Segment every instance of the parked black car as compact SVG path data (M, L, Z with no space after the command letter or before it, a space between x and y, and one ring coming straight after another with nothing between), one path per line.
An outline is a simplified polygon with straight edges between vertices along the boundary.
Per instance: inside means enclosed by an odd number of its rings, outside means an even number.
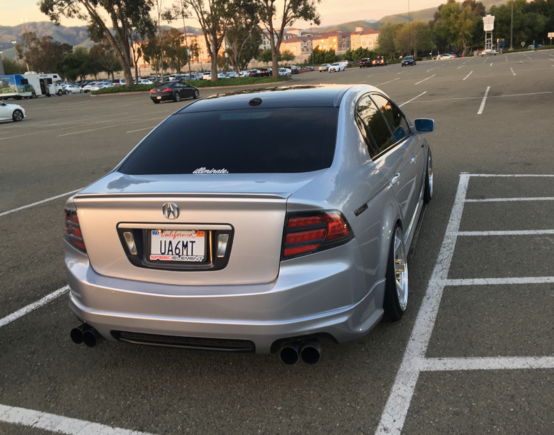
M359 66L360 68L371 67L372 65L371 59L369 58L364 58L359 61Z
M163 84L155 88L150 91L150 97L155 104L158 104L162 101L172 100L178 103L183 98L192 98L196 99L199 98L199 92L196 87L188 85L184 81L181 80L177 81L173 81L166 84Z
M403 58L401 65L403 67L409 65L415 66L416 64L416 60L412 57L414 56L407 56Z

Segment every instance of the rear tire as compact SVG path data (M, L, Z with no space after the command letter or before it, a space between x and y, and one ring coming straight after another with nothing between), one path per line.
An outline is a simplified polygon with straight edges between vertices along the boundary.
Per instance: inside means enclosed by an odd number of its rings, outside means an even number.
M13 113L12 118L14 122L19 122L23 120L24 118L23 114L21 110L15 110Z
M431 150L429 149L427 161L427 166L425 183L424 198L424 203L427 204L431 201L433 194L433 188L434 188L433 184L434 180L433 175L433 167Z
M393 232L387 265L385 291L383 307L385 312L385 315L388 320L393 322L398 321L402 318L407 307L408 297L408 273L407 254L403 240L403 232L398 223Z

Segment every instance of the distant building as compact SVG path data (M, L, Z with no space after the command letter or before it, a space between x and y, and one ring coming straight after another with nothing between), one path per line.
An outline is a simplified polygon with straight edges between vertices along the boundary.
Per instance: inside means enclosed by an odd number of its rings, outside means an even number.
M368 50L373 50L377 48L378 30L370 28L363 29L362 27L356 27L356 30L350 34L351 44L351 50L355 50L360 47L370 49Z
M294 54L296 62L302 62L309 57L313 50L312 38L306 37L294 37L282 42L280 49L281 52L288 50Z
M322 50L334 50L338 54L344 54L347 50L351 48L351 34L348 32L334 31L336 32L328 32L313 36L312 39L313 48L318 47Z
M264 51L271 48L270 34L266 31L265 31L263 32L262 33L262 42L259 47L260 51ZM290 33L284 33L282 39L282 43L294 37L295 37L295 35ZM277 33L276 35L275 33L274 38L275 44L277 40ZM278 32L280 30L276 29L275 28L275 32Z

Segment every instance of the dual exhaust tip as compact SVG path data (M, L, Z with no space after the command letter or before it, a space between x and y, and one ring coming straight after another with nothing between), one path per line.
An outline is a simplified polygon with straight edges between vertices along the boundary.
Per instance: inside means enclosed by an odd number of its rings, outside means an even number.
M77 327L72 329L70 333L70 337L75 344L79 344L83 343L87 346L92 348L96 346L103 338L98 331L91 326L85 323L83 323Z
M304 341L296 341L283 344L280 350L280 357L283 363L287 365L294 365L301 359L305 364L313 365L319 362L321 353L321 343L316 338Z

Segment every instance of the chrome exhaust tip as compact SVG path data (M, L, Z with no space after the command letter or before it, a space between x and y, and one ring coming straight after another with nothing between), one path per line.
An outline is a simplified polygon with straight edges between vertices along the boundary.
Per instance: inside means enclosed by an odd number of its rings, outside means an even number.
M280 357L282 362L290 366L294 365L298 362L299 358L299 353L301 345L299 342L290 342L292 343L287 343L282 346L280 352Z
M300 356L303 362L310 365L313 365L319 362L321 354L321 344L318 339L314 339L304 343L300 352Z

